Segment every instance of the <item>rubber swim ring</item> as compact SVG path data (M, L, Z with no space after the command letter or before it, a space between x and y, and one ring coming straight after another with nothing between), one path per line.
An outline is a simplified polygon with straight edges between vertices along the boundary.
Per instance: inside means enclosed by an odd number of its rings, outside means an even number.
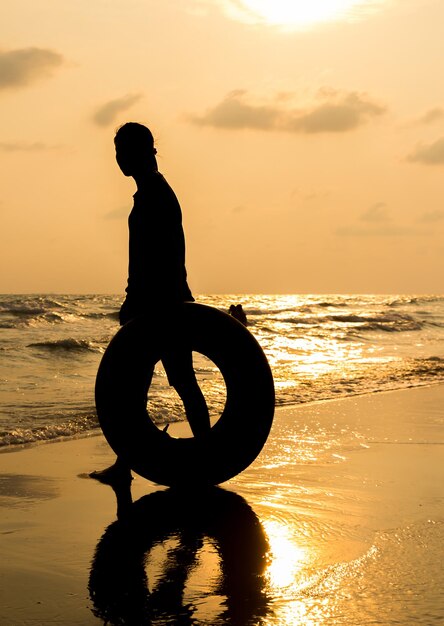
M144 396L145 382L152 367L160 358L162 333L154 327L151 318L141 316L132 320L120 329L110 343L102 358L97 375L95 393L98 419L106 439L116 454L125 460L136 473L154 482L169 486L188 484L201 485L216 485L233 477L249 466L258 455L266 442L273 420L275 400L273 377L265 355L253 335L237 320L215 308L195 303L185 303L181 309L180 323L192 350L200 353L212 360L222 373L227 389L226 404L220 417L207 436L199 440L192 438L174 438L158 429L147 415Z

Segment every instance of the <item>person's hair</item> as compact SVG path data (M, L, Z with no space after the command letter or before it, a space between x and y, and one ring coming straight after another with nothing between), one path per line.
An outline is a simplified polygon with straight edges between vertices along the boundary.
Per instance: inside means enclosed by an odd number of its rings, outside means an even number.
M118 128L114 138L114 142L116 147L123 144L131 146L132 149L140 154L145 153L151 159L156 170L157 170L157 162L155 156L157 152L156 148L154 146L154 138L150 130L145 126L136 122L127 122Z

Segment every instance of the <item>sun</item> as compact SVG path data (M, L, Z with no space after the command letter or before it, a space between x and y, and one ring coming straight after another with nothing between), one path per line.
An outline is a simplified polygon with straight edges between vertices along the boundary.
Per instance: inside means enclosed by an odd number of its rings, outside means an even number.
M367 15L387 2L387 0L231 0L226 4L226 8L234 17L250 23L260 23L290 29L303 29L322 23L340 20L354 20Z

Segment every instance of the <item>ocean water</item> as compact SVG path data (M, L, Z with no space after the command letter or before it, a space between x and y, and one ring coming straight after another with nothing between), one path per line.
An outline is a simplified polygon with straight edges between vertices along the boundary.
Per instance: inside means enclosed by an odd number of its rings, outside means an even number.
M249 329L262 346L273 372L278 406L433 384L444 381L444 296L362 295L208 295L197 297L197 301L227 311L231 304L241 303L248 317ZM94 382L100 360L110 340L119 328L118 315L121 297L112 295L36 295L0 295L0 449L6 450L15 445L72 436L98 427L94 404ZM163 369L158 366L150 392L148 409L153 420L160 424L184 419L183 409L174 391L168 385ZM213 419L220 415L225 399L225 387L222 377L213 363L201 355L195 355L195 368Z

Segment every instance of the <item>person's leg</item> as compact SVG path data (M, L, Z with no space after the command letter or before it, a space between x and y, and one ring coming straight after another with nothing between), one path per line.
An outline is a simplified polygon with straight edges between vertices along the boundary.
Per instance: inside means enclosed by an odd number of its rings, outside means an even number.
M133 479L130 467L127 462L120 457L117 457L115 463L108 467L102 470L97 470L90 473L89 476L105 484L118 487L124 485L129 485ZM152 379L154 371L153 367L139 384L142 391L140 402L145 411L146 409L148 392Z
M206 402L195 376L186 381L177 383L174 386L184 405L186 416L192 430L194 437L199 437L208 433L211 427L208 409Z
M187 419L189 423L194 436L199 437L208 433L211 427L208 409L204 396L197 381L193 367L192 354L191 350L179 345L175 349L166 351L162 357L162 362L166 372L170 386L174 387L183 403Z

